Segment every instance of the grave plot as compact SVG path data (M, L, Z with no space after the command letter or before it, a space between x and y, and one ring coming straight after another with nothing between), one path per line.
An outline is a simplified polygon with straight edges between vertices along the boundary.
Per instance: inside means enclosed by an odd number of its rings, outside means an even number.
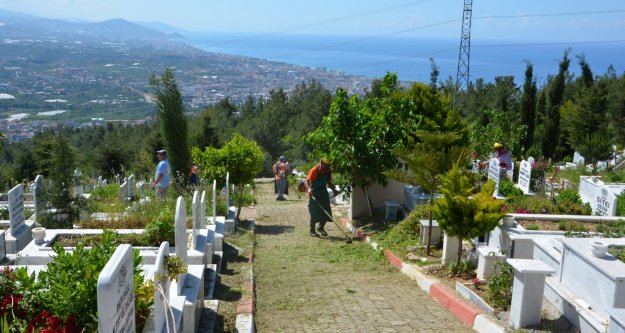
M184 200L181 196L177 204L173 233L175 238L176 249L184 249L190 264L206 265L212 263L212 248L210 244L214 244L214 240L218 235L219 231L211 233L209 229L196 229L188 230L186 226L187 222ZM15 263L19 265L44 265L50 263L54 254L53 245L65 238L80 238L84 241L104 233L104 229L48 229L43 240L39 243L32 241L21 251L14 258ZM153 239L150 229L115 229L114 232L121 236L121 241L138 241L146 239ZM145 264L153 264L158 250L158 246L136 246L144 260ZM193 209L197 210L199 203L195 202ZM189 238L192 239L190 248L188 244ZM195 222L191 224L197 226L200 222ZM167 226L172 222L164 221ZM73 247L66 247L68 251Z

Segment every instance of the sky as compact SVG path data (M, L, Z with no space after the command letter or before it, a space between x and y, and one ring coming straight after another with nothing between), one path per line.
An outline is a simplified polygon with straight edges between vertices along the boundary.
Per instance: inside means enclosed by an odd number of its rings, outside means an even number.
M421 0L417 1L401 0L324 0L308 1L286 0L268 0L264 1L242 0L212 1L206 0L0 0L0 9L25 13L50 18L101 21L119 17L131 21L157 21L190 31L315 34L374 36L384 35L406 37L459 38L464 4L464 0ZM546 41L555 42L599 42L625 40L625 1L605 0L583 1L577 0L474 0L471 33L472 40Z

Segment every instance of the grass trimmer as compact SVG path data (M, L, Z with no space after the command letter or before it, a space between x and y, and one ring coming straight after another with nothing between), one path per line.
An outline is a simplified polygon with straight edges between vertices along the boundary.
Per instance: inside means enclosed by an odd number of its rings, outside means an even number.
M328 211L326 211L316 198L312 195L311 198L318 206L332 221L346 238L347 238L346 243L350 244L351 242L352 244L352 235L347 233L339 224Z

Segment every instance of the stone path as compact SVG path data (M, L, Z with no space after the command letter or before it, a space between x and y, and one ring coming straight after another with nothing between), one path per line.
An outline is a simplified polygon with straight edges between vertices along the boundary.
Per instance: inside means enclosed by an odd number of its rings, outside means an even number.
M258 184L255 194L258 201L256 208L256 241L254 271L256 282L256 324L258 332L467 332L471 330L420 290L415 282L397 271L366 244L355 241L351 244L346 244L345 239L335 225L328 223L329 238L313 238L308 235L308 215L305 195L300 200L293 192L285 202L277 202L273 193L273 183Z

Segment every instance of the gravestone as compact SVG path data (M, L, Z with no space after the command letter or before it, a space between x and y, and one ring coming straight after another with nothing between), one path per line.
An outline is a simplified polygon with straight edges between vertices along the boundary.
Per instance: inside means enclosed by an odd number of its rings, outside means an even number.
M130 176L129 176L127 181L128 185L128 197L130 200L134 200L135 196L135 178L134 174Z
M574 152L573 163L579 165L584 165L585 163L585 158L582 156L576 151Z
M37 175L34 182L32 189L34 204L35 215L38 216L44 211L45 207L45 202L43 198L44 188L44 179L42 175Z
M136 331L135 322L135 308L133 256L132 246L128 244L123 244L118 246L98 277L97 292L98 322L98 332L109 333L118 332L122 333L126 332L130 333Z
M5 232L4 230L0 230L0 261L6 258L6 249L5 236Z
M616 216L616 207L617 199L615 194L611 190L608 186L603 186L597 195L595 204L596 210L592 213L605 216Z
M79 169L75 169L74 174L74 195L75 197L79 197L83 195L83 187L81 182L82 178L82 173Z
M192 239L191 237L192 244L192 248L196 248L196 240L198 232L199 226L199 192L195 190L193 195L192 202L192 209L191 207L192 215Z
M98 176L97 184L98 186L102 186L103 180L102 176L100 176L102 175Z
M216 180L214 180L213 185L212 192L213 190L212 201L212 212L213 216L212 219L212 223L215 224L216 223L216 219L217 213L216 214L217 206L217 194L216 190L217 188L217 184Z
M187 218L185 204L183 197L178 197L175 213L175 250L176 256L182 259L182 265L188 265L187 254L187 245L186 224ZM182 273L178 275L177 284L178 286L177 295L181 295L185 282L186 277L186 273Z
M153 313L155 333L161 333L166 322L173 323L174 319L169 311L167 310L170 303L170 281L167 277L167 273L165 269L165 264L166 258L169 254L169 243L165 240L160 246L157 254L154 271L154 298Z
M11 234L16 236L19 232L20 228L25 225L25 214L24 210L23 189L22 185L18 184L8 192L8 196L9 214Z
M101 183L102 186L107 186L108 184L108 182L105 178Z
M139 198L144 198L145 196L145 191L146 183L143 181L141 181L137 183L138 194Z
M199 212L198 222L198 229L202 229L206 227L206 191L203 191L201 196Z
M119 199L120 201L124 201L128 199L128 184L129 183L125 182L121 185L120 184L119 195Z
M531 177L532 167L530 163L530 162L523 160L520 165L520 170L519 170L517 186L522 190L524 194L529 194L531 191L530 187L531 181Z
M488 179L494 180L495 184L495 189L493 195L493 196L498 197L499 197L499 185L501 177L500 176L501 171L500 167L499 162L496 158L492 158L489 163L488 175Z

